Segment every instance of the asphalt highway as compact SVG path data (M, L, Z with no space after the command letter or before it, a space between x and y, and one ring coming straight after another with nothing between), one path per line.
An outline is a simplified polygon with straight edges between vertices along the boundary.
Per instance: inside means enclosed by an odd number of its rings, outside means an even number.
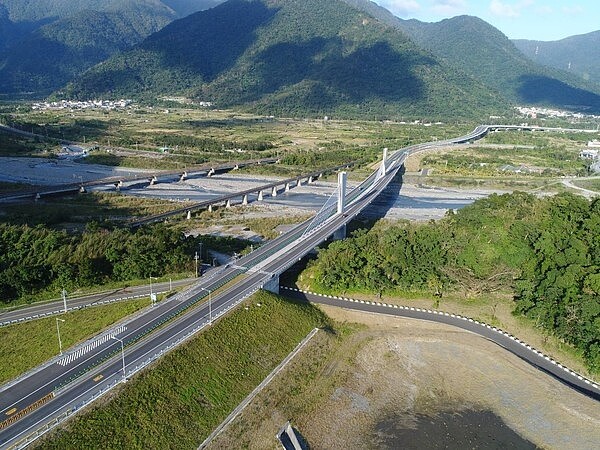
M110 303L138 298L150 295L150 285L144 285L128 287L111 291L73 298L67 298L67 311L79 310L84 308L104 305ZM4 326L22 322L64 313L64 301L61 299L48 302L40 303L35 304L12 309L4 309L0 310L0 326ZM152 288L152 292L158 295L169 291L171 287L178 288L192 283L196 280L192 278L191 279L177 280L171 283L167 282L153 283Z
M332 296L328 296L302 291L295 288L282 287L281 293L286 296L307 301L318 304L322 304L360 311L436 322L454 326L477 334L497 344L526 361L530 364L572 388L591 398L600 401L600 386L564 366L510 334L500 329L464 316L446 313L442 311L394 305L377 302L362 301Z
M237 305L266 284L278 283L278 276L363 211L381 192L398 172L408 154L431 148L467 142L483 137L493 128L479 125L473 132L459 138L412 146L396 152L387 159L385 172L377 171L346 195L346 208L343 214L336 214L335 205L328 206L317 214L318 220L310 220L299 225L278 238L262 246L253 252L201 278L187 289L109 330L63 355L52 360L8 384L0 387L0 444L3 449L15 445L23 447L65 416L74 413L84 404L101 395L125 377L130 376L211 322Z
M324 214L331 219L310 230L311 221L301 224L286 234L216 272L209 278L202 277L200 281L181 293L115 329L107 331L92 342L83 344L12 383L0 388L0 411L8 420L0 431L0 445L18 442L52 419L75 410L88 394L90 399L114 384L123 362L119 354L121 341L124 345L125 369L127 376L171 348L182 339L205 326L213 318L225 313L272 280L358 214L368 205L396 174L401 165L396 162L390 164L390 171L381 178L370 176L360 188L350 192L347 197L349 205L345 215L334 215L334 205ZM221 294L212 296L212 292L239 276L237 282ZM37 405L41 398L49 400L30 411L31 405ZM21 411L28 411L21 418ZM20 420L10 419L13 415ZM207 294L211 302L206 302ZM195 307L201 301L201 306Z

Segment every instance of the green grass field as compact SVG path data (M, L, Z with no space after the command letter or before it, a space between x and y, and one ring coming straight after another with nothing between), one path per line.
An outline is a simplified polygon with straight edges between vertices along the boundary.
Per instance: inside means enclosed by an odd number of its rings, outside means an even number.
M595 191L600 192L600 179L594 179L590 180L582 180L574 181L573 184L586 189Z
M308 304L291 302L265 292L260 292L210 328L163 358L152 368L135 377L122 387L118 395L75 418L64 428L54 433L40 443L39 448L50 449L78 448L95 449L144 449L177 448L195 449L212 431L273 369L313 328L328 325L328 320L318 309Z
M141 298L136 300L70 312L66 314L17 324L0 328L0 383L6 382L59 354L59 349L56 322L56 317L66 321L59 324L62 345L64 350L96 334L121 319L141 309L149 304L148 298Z

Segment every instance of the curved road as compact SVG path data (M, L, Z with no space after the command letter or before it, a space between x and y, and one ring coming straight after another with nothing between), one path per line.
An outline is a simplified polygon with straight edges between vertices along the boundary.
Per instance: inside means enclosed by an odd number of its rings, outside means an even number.
M313 303L322 304L361 311L437 322L454 326L475 333L488 339L504 348L539 369L547 373L572 388L591 398L600 401L600 386L594 382L573 371L503 330L464 316L447 313L442 311L411 307L394 305L378 302L365 301L335 296L323 295L288 287L282 286L282 295L307 301Z
M484 136L496 126L481 125L467 135L453 139L411 146L393 153L385 163L385 170L375 172L345 196L347 207L343 214L336 214L335 205L324 209L318 215L320 222L307 221L237 261L235 265L226 265L170 299L146 310L129 321L103 333L96 338L50 361L20 378L0 388L0 419L0 447L22 448L66 417L105 393L123 379L129 377L233 308L256 291L266 286L278 286L278 276L368 207L395 176L409 154L428 148L470 142ZM213 296L214 291L222 287L222 292Z

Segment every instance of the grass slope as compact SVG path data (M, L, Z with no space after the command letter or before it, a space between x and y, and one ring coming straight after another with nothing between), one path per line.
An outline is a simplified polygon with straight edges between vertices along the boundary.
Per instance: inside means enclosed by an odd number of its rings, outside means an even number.
M0 328L0 379L0 383L6 382L31 369L57 355L59 351L55 317L46 318ZM148 298L140 298L132 301L114 304L71 312L57 317L66 321L60 324L61 341L64 350L94 335L123 318L150 304Z
M58 431L42 442L39 447L45 449L84 448L89 449L196 448L212 431L271 371L314 327L327 325L327 320L323 313L311 305L294 303L265 292L260 292L238 309L186 344L167 355L152 368L126 384L120 393L105 404L96 406L88 412L74 419L66 429Z

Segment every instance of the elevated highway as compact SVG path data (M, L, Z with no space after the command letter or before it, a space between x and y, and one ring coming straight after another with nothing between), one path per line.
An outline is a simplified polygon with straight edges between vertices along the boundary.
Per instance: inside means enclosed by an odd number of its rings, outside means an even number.
M128 183L143 181L151 185L161 182L171 182L199 176L210 176L214 174L238 169L244 167L265 164L273 164L277 162L278 158L263 158L259 159L219 164L208 164L195 166L184 170L172 170L152 172L148 171L122 176L109 177L91 181L67 183L50 186L41 186L29 188L7 194L0 195L0 202L7 202L30 199L39 199L44 197L66 195L77 193L104 186L113 186L117 191Z
M207 277L203 277L186 290L91 340L48 362L42 366L0 388L0 447L5 448L22 448L48 430L135 373L227 312L261 288L279 291L279 275L339 230L370 205L400 170L407 156L420 150L463 143L481 138L495 127L480 126L471 132L458 138L407 147L394 153L383 161L380 168L342 198L345 206L341 212L333 205L324 207L315 220L306 221L274 240Z

